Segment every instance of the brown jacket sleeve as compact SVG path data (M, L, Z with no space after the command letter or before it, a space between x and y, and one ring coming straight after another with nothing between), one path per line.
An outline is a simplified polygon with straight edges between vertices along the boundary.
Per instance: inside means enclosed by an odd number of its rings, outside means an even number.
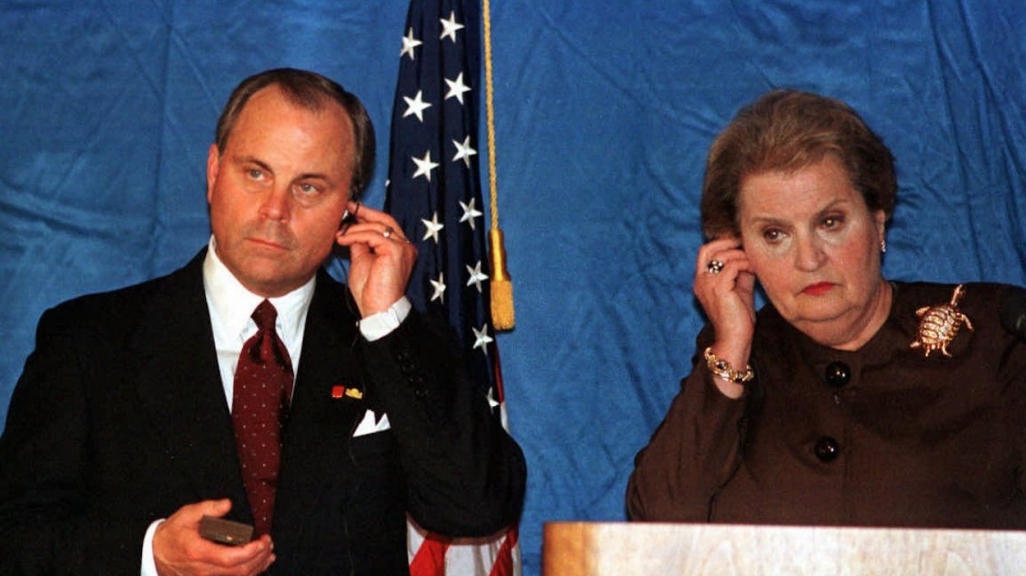
M707 329L699 336L691 374L681 382L681 392L674 398L668 413L646 446L635 458L635 468L629 480L626 499L629 519L645 521L708 521L711 504L718 490L737 469L741 439L740 428L748 393L736 400L724 396L718 389L700 354L711 339L711 334Z

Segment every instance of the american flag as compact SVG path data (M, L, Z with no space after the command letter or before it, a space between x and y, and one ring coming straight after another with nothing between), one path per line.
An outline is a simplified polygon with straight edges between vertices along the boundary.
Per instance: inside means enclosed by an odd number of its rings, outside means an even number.
M496 417L506 424L499 360L490 317L489 270L485 239L485 223L478 158L477 124L480 9L476 2L453 0L412 0L403 33L399 73L392 116L388 187L385 205L420 251L407 293L416 308L446 318L462 342L468 370L492 403ZM463 542L426 533L411 523L409 533L411 576L473 575L480 576L520 574L516 527L494 540Z

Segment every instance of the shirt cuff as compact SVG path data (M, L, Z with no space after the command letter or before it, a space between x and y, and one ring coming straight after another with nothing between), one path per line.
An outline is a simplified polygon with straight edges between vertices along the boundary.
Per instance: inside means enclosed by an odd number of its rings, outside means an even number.
M362 319L359 323L359 327L362 334L367 341L375 341L393 332L408 316L412 308L410 301L404 295L388 309Z
M145 535L142 550L141 576L159 576L156 568L152 544L156 528L165 520L161 519L151 523Z

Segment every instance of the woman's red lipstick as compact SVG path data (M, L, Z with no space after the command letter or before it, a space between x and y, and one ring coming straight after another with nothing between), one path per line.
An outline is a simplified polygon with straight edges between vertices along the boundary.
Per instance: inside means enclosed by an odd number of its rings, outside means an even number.
M835 284L828 282L822 282L818 283L812 284L803 289L801 293L812 296L819 296L824 294L833 288Z

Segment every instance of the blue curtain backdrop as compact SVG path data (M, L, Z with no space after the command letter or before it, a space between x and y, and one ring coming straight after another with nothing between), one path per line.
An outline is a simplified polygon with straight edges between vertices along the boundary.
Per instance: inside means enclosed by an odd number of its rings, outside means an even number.
M885 139L898 158L901 197L888 234L885 274L896 279L1026 281L1026 12L1019 2L937 0L822 2L809 0L583 1L493 2L496 133L500 209L516 296L517 328L499 336L511 426L530 462L529 492L521 528L525 575L540 574L541 523L550 520L623 520L623 491L635 454L656 427L685 374L702 319L690 291L694 255L699 245L698 198L706 148L740 106L773 87L797 87L840 97L853 105ZM4 0L0 10L0 330L0 412L4 412L43 310L80 293L111 289L168 272L186 261L208 238L203 167L218 111L238 79L264 68L286 66L313 68L336 79L363 97L378 128L380 167L367 199L374 207L383 204L388 127L407 1L356 2L309 0L191 2L170 0Z

